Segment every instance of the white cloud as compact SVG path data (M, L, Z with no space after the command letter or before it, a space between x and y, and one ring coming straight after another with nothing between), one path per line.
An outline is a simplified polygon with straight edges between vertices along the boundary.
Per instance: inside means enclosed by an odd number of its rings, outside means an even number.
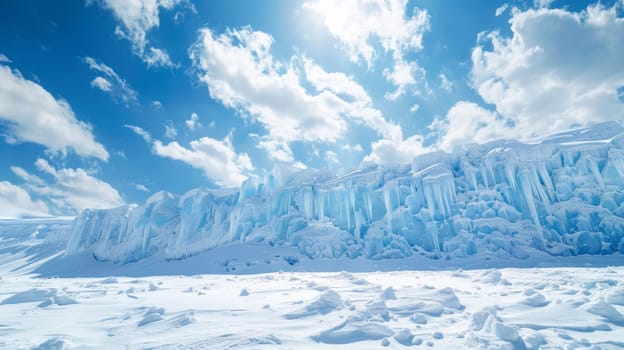
M95 209L105 209L119 206L125 204L118 192L109 184L97 178L90 175L82 168L65 168L55 169L45 160L40 158L34 163L40 171L48 173L52 176L53 181L46 186L37 188L37 193L42 196L48 198L59 207L68 209L78 213L88 208Z
M129 86L127 82L123 79L110 67L100 62L99 63L90 57L86 57L85 61L92 70L105 74L106 78L99 76L95 78L91 81L91 86L99 89L110 94L116 102L121 102L127 107L137 103L138 93Z
M415 104L413 105L409 108L409 112L414 113L415 113L420 109L420 105L419 104Z
M547 8L556 0L533 0L533 6L537 8Z
M149 187L148 189L145 185L141 184L135 184L135 189L139 191L146 192L150 192Z
M388 99L393 100L397 98L408 90L418 93L430 93L425 78L426 71L414 61L408 62L405 57L407 53L420 51L423 47L423 34L430 29L429 16L426 10L415 7L410 17L406 12L407 8L407 0L353 0L347 1L314 0L304 3L303 7L318 13L323 19L325 25L330 33L339 40L352 61L357 62L364 59L370 70L377 55L372 38L376 38L385 52L391 53L394 61L394 68L384 70L384 75L395 87L395 91L385 94Z
M73 149L76 154L87 157L95 157L105 161L110 157L104 146L95 141L91 126L78 120L70 106L66 101L56 99L40 85L23 77L19 72L13 71L4 65L0 65L0 120L7 122L6 140L10 143L19 142L34 142L42 145L52 152L64 152L69 148Z
M190 142L190 148L186 148L175 141L165 144L159 140L153 140L150 134L140 127L131 125L124 125L128 128L144 139L144 141L152 146L152 152L159 156L181 161L203 171L205 176L221 186L231 187L240 185L246 179L248 174L254 169L252 163L247 153L236 153L232 143L232 135L230 134L223 140L218 140L208 137L204 137Z
M165 132L164 137L168 139L175 139L177 136L177 131L173 125L166 124L164 125L165 129Z
M152 104L152 107L156 110L162 109L162 103L160 101L156 100L153 100L151 106Z
M440 88L448 92L451 92L454 86L454 83L448 79L448 78L445 74L441 73L439 74L440 82Z
M145 142L150 143L151 143L152 139L150 134L148 132L141 128L137 126L131 125L127 125L127 124L123 126L131 130L135 133L143 138Z
M497 8L495 12L495 16L497 17L501 15L509 8L509 4L508 3L504 3L504 4Z
M0 54L0 63L11 63L12 61L5 55L1 53Z
M423 146L424 138L420 135L415 135L403 140L393 140L385 139L379 140L373 143L371 153L364 158L364 161L372 161L376 163L384 165L403 164L409 163L417 156L431 151L431 148Z
M121 26L116 27L115 32L118 35L129 40L132 44L133 53L141 58L150 67L158 67L162 66L169 67L174 66L167 53L163 50L150 46L147 37L147 33L154 28L158 28L160 23L159 16L160 9L170 10L183 1L179 0L102 0L103 6L111 10L118 21L121 22Z
M334 151L328 150L326 151L325 152L325 160L330 164L339 164L338 156Z
M516 10L510 20L512 37L505 37L497 31L479 35L479 44L472 52L472 74L473 86L486 102L495 106L501 121L490 112L480 113L476 120L484 119L487 126L478 129L479 139L485 140L485 134L492 137L505 136L522 139L549 134L592 122L621 119L624 114L624 104L618 98L617 89L624 86L624 19L618 16L617 4L611 9L597 3L578 13L560 9L530 9L523 12ZM454 123L450 122L448 127L452 129Z
M346 144L341 146L341 149L345 151L354 152L362 152L363 150L362 146L359 144L352 145L350 144Z
M432 128L434 132L442 136L438 142L438 147L443 150L449 152L453 151L456 147L471 143L484 143L489 141L506 137L512 137L514 132L509 121L504 119L495 112L490 111L472 102L460 101L453 106L448 112L445 120L439 120L433 124Z
M100 76L95 77L90 83L91 87L99 89L105 92L111 92L112 90L112 85L107 79Z
M288 62L276 61L269 52L274 39L269 35L246 27L241 29L231 29L216 37L210 29L202 29L198 40L190 50L190 56L200 73L199 79L208 86L211 97L228 107L236 109L244 115L249 115L264 126L268 134L259 137L259 147L265 149L273 159L292 163L293 157L289 144L294 141L321 142L335 143L347 130L349 120L363 124L387 138L401 139L401 130L399 126L386 121L380 111L371 107L371 100L362 87L343 73L329 73L305 57L294 57ZM310 92L301 84L304 78L316 91ZM299 66L303 64L303 74Z
M11 166L10 168L12 172L26 182L34 185L38 185L40 186L45 184L44 180L37 176L29 173L27 171L20 167L16 166Z
M188 120L185 120L186 127L190 130L194 130L199 127L201 127L201 123L199 122L199 118L197 114L198 113L193 112Z
M153 144L153 149L154 153L160 156L182 161L194 167L203 171L206 177L213 180L219 185L227 187L239 186L247 177L248 173L253 170L253 166L249 157L246 153L237 154L232 144L232 135L230 134L223 140L218 140L207 137L203 137L199 139L190 142L190 148L185 148L175 141L164 145L160 140L155 140Z
M34 164L46 179L29 173L22 168L15 166L11 167L12 171L24 181L27 189L32 193L52 204L51 211L64 215L71 214L76 214L87 208L102 209L116 207L124 203L119 194L111 185L91 175L85 170L81 168L55 168L44 159L38 158Z
M167 52L161 49L150 47L142 56L143 60L147 63L148 67L175 67L176 65L171 60Z
M22 188L7 181L0 181L0 219L12 218L35 217L49 216L49 210L44 202L37 200L33 200L28 192Z

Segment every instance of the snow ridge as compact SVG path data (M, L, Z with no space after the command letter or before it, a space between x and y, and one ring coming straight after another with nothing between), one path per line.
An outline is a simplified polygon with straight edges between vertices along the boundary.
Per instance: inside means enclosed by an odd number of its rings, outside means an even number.
M530 251L537 250L553 255L599 254L624 253L624 127L614 121L551 136L531 143L503 140L480 145L468 145L453 153L436 152L419 156L409 165L383 167L366 163L355 170L338 176L327 170L296 170L281 166L263 179L249 178L239 189L223 190L195 189L179 197L165 192L156 193L142 205L133 205L105 210L86 210L73 222L66 251L68 255L89 251L98 259L124 263L143 259L158 253L169 259L180 259L223 245L242 242L262 242L294 246L311 258L364 257L374 259L406 257L418 253L434 258L489 254L501 258L527 258Z

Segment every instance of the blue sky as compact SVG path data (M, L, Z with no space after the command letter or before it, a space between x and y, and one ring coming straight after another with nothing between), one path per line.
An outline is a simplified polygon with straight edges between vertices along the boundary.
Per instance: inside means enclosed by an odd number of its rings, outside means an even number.
M525 140L595 122L624 119L624 0L595 2L535 1L405 1L399 0L323 1L210 1L172 0L10 1L0 3L0 217L74 215L86 208L104 208L143 201L159 189L181 194L195 187L233 187L250 177L261 177L279 164L305 168L330 168L338 172L369 161L384 165L406 163L418 154L438 150L450 151L464 144L506 138Z

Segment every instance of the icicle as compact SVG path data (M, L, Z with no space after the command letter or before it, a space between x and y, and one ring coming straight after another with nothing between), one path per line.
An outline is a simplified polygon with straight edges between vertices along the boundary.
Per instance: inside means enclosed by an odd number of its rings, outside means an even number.
M389 192L387 188L388 187L384 187L383 192L384 203L385 205L386 211L386 215L388 230L391 226L392 212L393 211Z
M360 242L362 237L361 230L364 219L362 215L360 210L358 209L355 214L355 227L354 236L357 242Z
M512 164L507 164L505 167L505 172L507 180L509 184L515 192L516 190L517 192L517 186L515 176L515 166Z
M482 165L480 168L480 170L484 184L485 187L489 189L490 185L489 184L488 175L486 170Z
M313 217L313 203L312 194L313 196L312 189L309 187L305 187L303 190L303 202L304 212L305 218L310 221Z
M616 171L620 176L620 177L624 178L624 151L614 149L610 149L608 155L609 160L613 165Z
M372 200L371 197L371 191L367 191L365 197L366 206L368 217L368 222L373 222Z
M343 193L342 198L343 198L344 208L345 212L344 213L345 218L346 216L347 227L347 231L351 233L351 212L348 190L347 188L346 190L347 193Z
M541 230L541 226L533 194L532 187L529 169L524 168L519 171L518 175L520 182L522 193L529 208L530 214L535 225Z
M599 170L595 160L593 158L589 158L588 161L588 166L593 175L604 193L605 187L600 170Z
M547 192L551 201L555 201L556 200L556 196L551 178L548 172L544 163L540 162L538 165L538 173L540 178L542 182L546 187Z
M490 159L486 159L485 162L487 173L491 178L493 185L496 184L496 178L494 172L494 168L491 160Z
M318 203L317 202L319 214L319 220L324 220L325 216L325 191L321 190L320 190L318 194L319 195L315 197Z

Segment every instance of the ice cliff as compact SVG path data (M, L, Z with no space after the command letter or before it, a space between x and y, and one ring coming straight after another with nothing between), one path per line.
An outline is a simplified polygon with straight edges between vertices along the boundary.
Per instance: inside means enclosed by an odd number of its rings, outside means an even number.
M163 254L166 258L179 259L223 245L239 242L264 242L274 245L292 245L311 258L355 257L360 256L373 259L405 257L417 253L435 258L468 256L488 252L503 258L509 256L525 258L532 249L556 255L624 253L624 127L614 121L551 136L529 143L505 140L479 145L469 145L451 154L436 152L417 157L408 165L385 167L370 164L338 176L327 170L296 170L280 167L263 179L250 178L239 189L225 190L195 189L179 197L165 192L156 193L142 205L134 205L105 210L86 210L73 222L66 254L91 251L97 259L119 262L136 261L155 254Z

